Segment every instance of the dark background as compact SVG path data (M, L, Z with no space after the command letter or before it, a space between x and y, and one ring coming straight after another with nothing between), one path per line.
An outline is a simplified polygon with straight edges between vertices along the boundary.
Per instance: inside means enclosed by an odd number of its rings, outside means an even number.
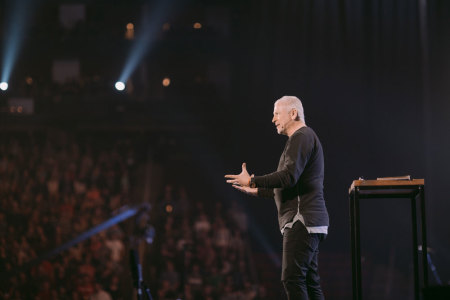
M161 20L173 24L168 32L159 32L132 74L133 91L121 93L112 89L137 39L130 41L123 39L125 24L133 20L139 35L145 1L72 1L86 4L86 21L70 32L58 29L58 2L37 1L29 15L27 30L11 78L9 91L0 93L1 131L22 130L44 126L96 130L106 128L111 131L127 128L175 141L164 161L169 180L188 182L194 193L227 202L231 199L241 199L251 220L250 228L255 248L280 255L281 239L277 229L275 207L273 202L240 195L224 183L223 174L239 172L241 163L245 161L250 172L257 174L269 173L275 169L286 138L277 135L271 120L274 101L284 95L296 95L304 102L306 123L315 130L323 144L326 165L325 194L331 222L328 238L321 248L326 264L328 258L343 257L346 263L341 269L324 276L328 282L339 281L340 272L348 277L350 270L348 188L354 179L405 175L426 179L427 229L433 260L443 281L450 280L450 240L448 182L450 143L450 2L441 0L421 1L398 0L338 1L311 0L293 1L185 1L168 3ZM362 203L362 251L369 264L394 267L411 283L411 252L410 209L408 201L385 199ZM75 93L64 93L54 87L51 78L51 64L54 58L80 60L82 77L99 79L89 91L80 86ZM8 97L25 95L35 100L35 114L25 116L9 113ZM2 42L6 40L9 1L2 1L0 5L2 16ZM164 76L170 76L172 83L166 89L159 84ZM35 78L32 89L23 83L25 75ZM203 23L203 29L197 32L189 26L196 21ZM150 1L150 7L157 7L158 1Z

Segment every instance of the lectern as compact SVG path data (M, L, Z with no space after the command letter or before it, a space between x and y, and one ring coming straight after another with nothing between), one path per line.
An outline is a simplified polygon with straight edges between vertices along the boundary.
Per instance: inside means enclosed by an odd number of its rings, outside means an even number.
M425 202L424 189L424 179L402 180L354 180L349 190L350 198L350 220L352 264L352 284L353 300L362 300L361 269L360 232L360 202L362 199L385 198L401 198L410 199L411 203L412 231L412 245L414 272L414 291L415 299L419 300L420 294L421 279L424 288L428 286L428 270L427 253L426 230ZM418 240L421 236L422 264L422 279L419 273L419 245ZM419 208L420 226L418 226L417 213L417 207ZM415 201L419 199L419 207Z

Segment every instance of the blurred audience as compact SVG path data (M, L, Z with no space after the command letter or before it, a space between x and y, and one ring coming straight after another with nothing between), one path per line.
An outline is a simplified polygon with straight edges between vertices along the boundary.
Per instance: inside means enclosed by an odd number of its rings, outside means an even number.
M2 281L0 288L0 299L125 299L121 279L130 275L123 271L126 264L124 257L124 235L120 226L114 226L106 232L100 233L60 254L41 261L36 266L26 267L28 263L111 217L114 211L126 202L131 184L129 176L133 171L134 165L129 163L129 156L134 147L130 141L104 136L92 136L85 134L74 136L58 131L2 134L0 145L0 237L0 270L13 275Z
M243 237L247 234L247 220L242 207L234 201L229 210L224 209L220 202L209 203L200 199L193 201L189 198L187 189L182 185L177 188L172 184L166 184L158 201L159 208L152 218L157 225L152 264L154 269L151 278L151 282L157 282L153 286L156 290L157 299L218 299L248 300L257 299L266 299L263 289L256 284L251 271L249 248ZM167 209L168 204L175 205L173 210Z
M137 168L135 146L132 138L121 138L105 135L63 133L59 131L41 131L30 133L8 133L0 137L0 270L9 276L0 282L0 299L90 299L94 300L129 299L133 293L128 263L126 256L130 241L126 239L129 232L120 224L103 231L57 255L43 260L29 268L27 264L91 228L107 220L124 205L129 203L130 193L135 191L135 175ZM183 185L165 184L162 195L153 207L149 220L156 228L155 242L146 249L151 252L140 260L145 261L144 270L150 270L146 279L150 285L152 295L157 299L239 299L246 300L266 298L264 288L256 283L255 277L252 273L251 258L246 240L247 230L246 214L238 202L233 202L227 210L220 202L207 199L191 199L187 188Z

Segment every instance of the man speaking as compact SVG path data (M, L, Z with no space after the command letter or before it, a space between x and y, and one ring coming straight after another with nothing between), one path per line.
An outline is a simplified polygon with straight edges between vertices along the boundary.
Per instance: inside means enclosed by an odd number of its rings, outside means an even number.
M276 172L260 176L249 175L244 162L242 166L242 172L237 175L225 175L227 182L232 184L234 188L251 195L274 199L278 210L278 219L281 232L283 236L282 273L281 279L289 300L296 300L303 299L307 300L324 299L318 272L318 251L319 244L327 235L329 220L323 194L324 164L322 146L317 136L313 130L306 126L303 107L301 101L295 96L285 96L275 101L272 121L276 127L278 134L289 136L287 141Z

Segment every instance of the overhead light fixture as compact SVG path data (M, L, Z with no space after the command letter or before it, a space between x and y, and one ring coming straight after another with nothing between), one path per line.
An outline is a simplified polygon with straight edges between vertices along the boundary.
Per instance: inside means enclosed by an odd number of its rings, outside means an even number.
M125 88L125 83L120 81L119 81L115 83L115 88L119 91L123 91Z
M0 88L1 90L6 91L8 88L8 83L6 82L1 82L0 84Z

